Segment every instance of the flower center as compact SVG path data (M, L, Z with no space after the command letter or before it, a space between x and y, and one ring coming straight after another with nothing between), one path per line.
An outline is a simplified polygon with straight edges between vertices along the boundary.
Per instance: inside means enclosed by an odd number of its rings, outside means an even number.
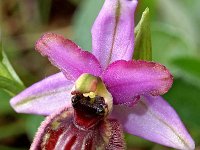
M76 111L77 111L84 113L82 114L88 117L99 116L104 116L105 112L105 110L107 107L107 105L105 103L104 98L99 96L95 96L91 98L90 96L85 96L84 94L79 93L75 94L72 98L72 105Z
M72 98L71 98L73 109L74 107L74 124L81 128L86 129L92 128L109 115L112 110L113 102L112 95L109 93L100 77L97 77L90 74L86 74L83 74L76 80L74 88L71 94L72 94Z
M105 114L107 111L107 105L105 102L103 97L99 96L92 96L92 98L88 95L83 94L75 91L76 92L72 92L72 96L73 95L71 99L73 108L74 108L74 124L83 129L87 129L91 128L95 126L101 121L105 118Z

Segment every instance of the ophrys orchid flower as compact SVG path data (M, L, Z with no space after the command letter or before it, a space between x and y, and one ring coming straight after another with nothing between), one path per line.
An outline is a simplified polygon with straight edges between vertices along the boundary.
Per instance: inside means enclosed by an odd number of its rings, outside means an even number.
M137 4L137 0L105 0L103 7L98 16L92 28L92 53L83 50L71 41L64 38L63 36L52 33L45 34L36 42L36 50L40 52L43 56L47 56L52 63L61 70L61 73L53 75L33 85L22 92L11 100L11 105L17 112L44 115L49 115L42 124L37 133L31 148L32 150L41 149L55 149L59 150L66 149L82 149L86 150L93 149L125 149L122 131L147 139L154 142L178 149L194 149L194 143L175 111L160 95L165 94L170 88L173 81L172 76L168 70L163 65L154 62L140 61L132 60L134 45L134 12Z

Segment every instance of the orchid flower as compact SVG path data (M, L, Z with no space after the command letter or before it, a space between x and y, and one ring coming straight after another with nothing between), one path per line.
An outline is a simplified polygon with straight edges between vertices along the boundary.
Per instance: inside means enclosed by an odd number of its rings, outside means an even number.
M48 57L52 64L59 68L61 72L51 76L29 87L13 98L10 102L15 111L22 113L27 113L48 116L39 128L37 133L31 146L31 150L42 149L82 149L86 150L93 149L125 149L125 144L123 136L123 131L163 145L179 149L191 150L195 147L192 139L174 109L160 96L166 93L171 87L173 82L173 78L168 69L159 63L140 60L132 60L134 49L134 14L137 4L137 0L106 0L92 28L92 53L83 50L73 42L60 35L49 33L44 34L36 43L36 50L44 56Z

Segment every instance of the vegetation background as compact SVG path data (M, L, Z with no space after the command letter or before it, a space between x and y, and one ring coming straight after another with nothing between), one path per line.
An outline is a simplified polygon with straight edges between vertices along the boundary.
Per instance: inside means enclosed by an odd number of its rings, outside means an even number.
M34 42L45 32L54 32L59 33L70 39L74 40L83 48L87 50L91 50L91 42L90 29L103 3L103 0L0 0L0 28L2 48L7 55L13 67L26 87L58 71L55 67L52 66L46 58L44 58L34 50ZM200 13L199 8L200 4L200 0L139 0L139 4L136 11L136 25L146 7L149 7L151 15L151 27L153 55L153 60L161 63L167 66L171 71L175 78L172 89L164 96L172 106L176 109L196 143L196 150L200 149L200 58ZM17 90L17 85L13 84L10 88L14 91L13 93L6 91L1 81L0 83L0 150L23 150L28 149L35 133L40 123L44 118L40 116L18 114L13 111L9 104L9 99L25 87L21 84ZM127 144L129 150L166 150L170 149L130 135L126 135ZM3 73L2 64L5 64L5 56L0 54L0 81L2 77L8 77ZM16 77L13 77L19 84L20 80Z

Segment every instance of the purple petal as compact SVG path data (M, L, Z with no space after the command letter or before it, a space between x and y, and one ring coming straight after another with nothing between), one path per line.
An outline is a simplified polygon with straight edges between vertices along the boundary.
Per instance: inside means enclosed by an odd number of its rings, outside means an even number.
M16 112L24 113L37 114L44 115L48 115L57 110L61 107L65 106L67 107L71 106L71 90L73 86L73 84L70 80L69 82L62 73L58 73L56 74L51 76L37 83L33 84L33 85L26 89L16 96L12 98L10 102L12 107L14 108Z
M64 38L63 36L52 33L48 33L46 34L45 34L37 41L36 46L36 50L38 50L43 56L47 56L52 63L53 64L59 68L69 80L73 80L74 81L83 73L88 73L92 74L96 76L100 75L101 71L101 68L99 63L97 59L93 55L86 51L82 51L81 48L76 45L76 44L69 40Z
M189 150L193 150L195 147L193 139L191 137L185 128L179 117L175 111L162 97L158 96L155 97L151 96L146 96L141 99L135 106L131 107L127 107L123 105L118 105L114 107L113 113L113 117L117 118L122 124L124 128L125 131L129 133L149 140L160 144L178 149Z
M163 94L167 92L171 86L173 82L173 78L169 71L163 65L156 63L152 62L140 61L127 61L121 60L113 63L107 68L103 74L103 79L109 91L112 95L113 96L114 104L128 103L129 102L133 101L140 95L147 94L151 94L155 96Z
M117 60L131 60L133 55L134 41L134 15L135 9L137 5L137 0L105 0L105 2L92 28L92 41L93 53L97 58L100 62L103 68L105 68L111 63Z

